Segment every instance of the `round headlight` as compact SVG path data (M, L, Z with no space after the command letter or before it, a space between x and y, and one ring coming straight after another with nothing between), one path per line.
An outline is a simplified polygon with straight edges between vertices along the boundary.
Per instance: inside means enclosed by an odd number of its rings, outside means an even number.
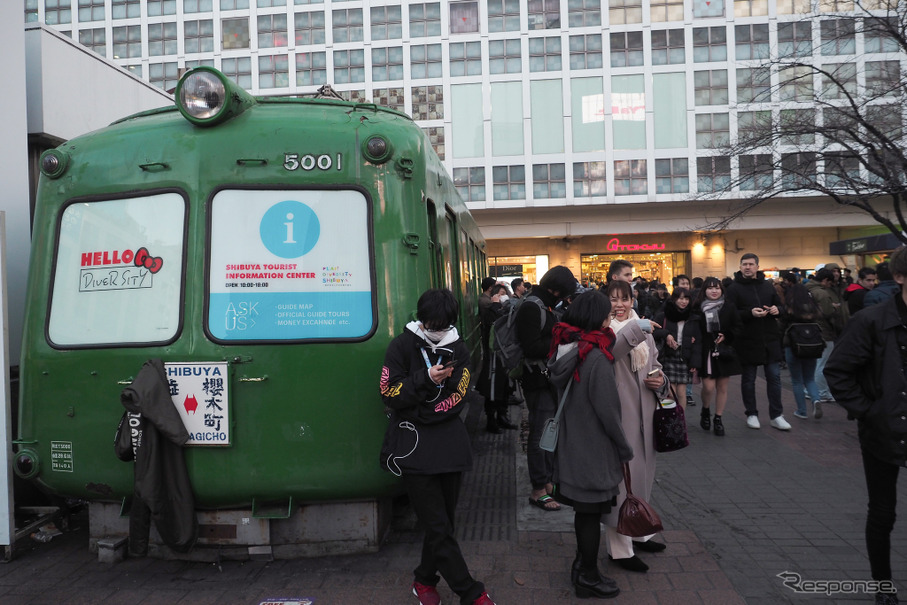
M28 449L24 449L15 454L14 469L17 475L25 479L33 478L39 472L39 463L37 454L33 451Z
M189 115L197 119L208 119L216 115L224 106L226 98L226 90L223 81L213 73L206 71L195 71L187 76L181 87L179 103Z
M388 140L381 136L376 135L368 138L365 142L363 149L363 153L370 162L377 164L387 161L391 156L393 151Z
M57 149L53 149L44 152L41 157L40 162L40 167L43 174L51 178L57 178L64 174L68 165L68 155L64 152Z

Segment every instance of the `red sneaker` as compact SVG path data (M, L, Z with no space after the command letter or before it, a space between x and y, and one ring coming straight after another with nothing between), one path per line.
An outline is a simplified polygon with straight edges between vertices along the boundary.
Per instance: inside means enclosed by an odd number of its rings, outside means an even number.
M441 601L440 596L435 586L425 585L415 581L412 586L413 595L419 599L420 605L440 605Z
M483 592L480 597L473 601L473 605L496 605L489 596L487 592Z

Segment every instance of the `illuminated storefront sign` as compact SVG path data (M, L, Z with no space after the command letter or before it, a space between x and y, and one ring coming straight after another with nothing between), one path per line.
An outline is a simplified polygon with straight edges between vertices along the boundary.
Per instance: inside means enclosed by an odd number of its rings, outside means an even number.
M621 244L619 238L612 238L607 242L606 249L610 252L626 252L649 251L661 251L665 250L665 243L659 243L627 244Z

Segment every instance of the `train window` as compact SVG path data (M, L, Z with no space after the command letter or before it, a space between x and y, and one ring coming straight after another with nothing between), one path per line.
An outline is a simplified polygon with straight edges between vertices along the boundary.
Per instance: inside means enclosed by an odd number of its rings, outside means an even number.
M184 256L186 202L180 194L169 192L132 198L72 203L64 208L60 222L48 325L48 337L53 346L68 347L132 344L165 343L176 337L180 327Z
M376 327L370 228L370 202L360 190L243 190L226 189L216 192L211 201L208 299L206 325L209 334L217 341L287 341L367 338ZM320 156L312 162L330 162L330 156Z
M442 287L441 275L442 271L441 268L442 258L437 225L436 206L431 200L426 200L429 231L429 238L432 278L432 283L434 287Z

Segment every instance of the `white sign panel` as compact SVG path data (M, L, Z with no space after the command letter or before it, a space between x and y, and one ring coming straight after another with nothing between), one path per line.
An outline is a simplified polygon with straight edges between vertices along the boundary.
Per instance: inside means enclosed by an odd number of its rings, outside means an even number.
M165 367L172 400L190 434L188 445L230 445L228 393L228 362L166 362Z

